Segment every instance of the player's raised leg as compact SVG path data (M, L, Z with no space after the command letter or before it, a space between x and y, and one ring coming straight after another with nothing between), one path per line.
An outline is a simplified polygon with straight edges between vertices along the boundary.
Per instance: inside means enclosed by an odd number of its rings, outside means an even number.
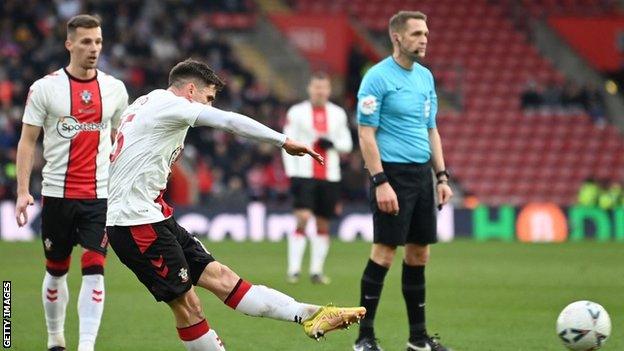
M325 307L299 302L289 296L278 291L262 285L254 285L242 279L228 267L215 261L206 266L200 277L197 285L205 288L212 292L228 306L247 315L259 317L266 317L279 320L295 322L303 325L306 335L312 338L317 338L331 331L347 327L351 324L359 321L365 315L366 311L364 307L348 308L342 308L330 306Z
M215 330L211 329L203 313L200 301L193 288L192 288L181 296L171 301L167 302L174 314L176 321L176 327L180 338L188 351L218 351L225 350L223 343L217 334Z

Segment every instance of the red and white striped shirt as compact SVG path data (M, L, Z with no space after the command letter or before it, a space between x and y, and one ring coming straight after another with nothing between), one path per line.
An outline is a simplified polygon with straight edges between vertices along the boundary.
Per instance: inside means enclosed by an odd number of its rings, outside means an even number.
M340 160L339 153L349 153L352 149L352 140L346 113L343 108L330 102L321 107L315 107L308 101L304 101L291 107L287 113L287 120L284 129L284 134L291 138L312 146L314 150L323 156L325 161L323 166L310 157L292 157L283 151L284 168L288 177L311 178L336 182L341 181ZM332 149L324 150L318 146L318 141L321 137L329 140L334 144Z
M44 132L43 145L43 155L46 163L43 169L43 182L42 195L51 197L79 199L100 199L107 198L109 155L111 151L111 128L117 127L121 113L128 105L128 95L123 82L98 70L94 79L83 80L73 77L64 69L60 69L38 80L31 86L24 111L23 123L42 127Z

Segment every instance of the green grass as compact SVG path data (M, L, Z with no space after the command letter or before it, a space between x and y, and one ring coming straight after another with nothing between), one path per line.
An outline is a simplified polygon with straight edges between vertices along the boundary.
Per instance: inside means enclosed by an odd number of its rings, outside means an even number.
M459 351L550 350L564 350L554 331L555 320L560 310L573 300L588 299L601 303L610 313L613 325L612 335L603 350L624 350L624 244L584 242L555 245L533 245L513 243L457 241L452 243L435 245L427 272L427 310L429 331L442 334L444 343ZM355 305L359 299L359 278L369 251L369 244L359 242L350 244L334 242L327 265L327 272L334 279L330 286L313 286L306 280L297 285L289 285L284 281L286 243L241 243L225 242L206 244L215 256L248 280L274 287L300 300L321 304L332 302L336 304ZM177 337L172 316L165 304L157 304L129 270L125 268L111 251L106 272L106 307L96 350L184 350ZM208 292L201 290L200 295L208 320L221 336L229 350L350 350L358 328L329 334L326 340L319 343L306 338L300 327L294 324L249 317L230 310ZM46 335L40 296L43 263L41 243L0 243L0 279L13 281L13 350L45 350ZM376 322L377 334L385 350L403 350L407 336L406 312L400 289L400 257L396 261L387 278ZM75 301L80 284L79 259L76 255L69 278L71 302L67 310L66 336L70 349L75 349L77 342L77 315Z

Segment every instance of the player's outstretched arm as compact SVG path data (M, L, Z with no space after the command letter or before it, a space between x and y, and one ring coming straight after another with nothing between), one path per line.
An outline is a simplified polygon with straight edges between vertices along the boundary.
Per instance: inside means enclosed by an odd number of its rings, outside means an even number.
M308 154L321 164L324 164L324 160L322 156L304 144L294 140L287 138L282 147L288 154L296 156L303 156L306 154Z
M225 111L212 107L208 107L201 111L195 123L195 126L206 126L224 130L245 137L262 142L267 142L283 148L289 155L301 156L308 154L321 164L324 162L323 158L309 147L297 141L288 139L284 134L278 132L251 118L241 114Z

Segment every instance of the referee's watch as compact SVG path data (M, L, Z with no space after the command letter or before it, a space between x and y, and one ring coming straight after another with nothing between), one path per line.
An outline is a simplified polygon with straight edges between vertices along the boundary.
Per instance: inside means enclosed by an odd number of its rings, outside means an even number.
M376 187L389 181L385 173L383 172L379 172L371 177L371 180L374 186Z
M436 177L439 181L440 179L440 177L445 176L447 181L451 179L450 174L446 169L438 172L436 172Z

